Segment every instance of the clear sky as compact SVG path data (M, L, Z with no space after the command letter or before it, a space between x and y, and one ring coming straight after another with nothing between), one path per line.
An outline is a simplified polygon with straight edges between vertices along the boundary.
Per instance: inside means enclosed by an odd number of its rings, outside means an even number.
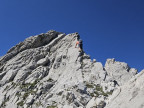
M104 65L107 58L114 58L118 61L124 62L128 63L130 67L137 68L140 72L144 67L144 0L0 0L0 56L4 55L10 48L26 38L30 36L35 35L46 32L52 29L60 32L69 33L78 32L83 40L86 53L91 55L91 58L96 58L96 60L102 62Z

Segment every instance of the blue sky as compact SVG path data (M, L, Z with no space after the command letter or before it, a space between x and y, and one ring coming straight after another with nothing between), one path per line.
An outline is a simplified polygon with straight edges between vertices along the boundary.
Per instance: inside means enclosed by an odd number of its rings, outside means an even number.
M91 58L95 58L99 61L104 65L107 58L114 58L118 61L124 62L128 63L130 67L137 68L140 72L144 67L144 8L144 0L0 0L0 38L1 36L0 43L0 56L4 55L10 48L26 38L30 36L39 34L40 33L44 33L52 29L61 32L69 33L78 32L83 40L86 53L91 55Z

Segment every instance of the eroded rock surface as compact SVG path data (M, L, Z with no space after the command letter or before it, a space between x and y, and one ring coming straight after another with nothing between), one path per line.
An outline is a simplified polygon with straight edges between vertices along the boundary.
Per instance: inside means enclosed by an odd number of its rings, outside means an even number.
M112 96L110 96L109 101L106 103L108 103L106 108L113 108L113 105L116 108L144 108L144 91L143 93L144 89L144 70L142 71L138 74L132 78L126 83L122 86L120 87L116 90L114 92Z
M97 62L96 59L92 60L91 61L90 56L85 53L79 56L79 52L78 48L75 48L75 44L79 35L78 33L66 34L58 32L51 30L49 32L27 38L27 39L13 47L7 52L7 54L0 58L0 108L30 108L28 107L35 108L106 108L104 107L113 108L129 108L124 106L123 102L121 102L121 107L113 107L112 101L117 102L119 97L113 98L118 94L117 92L121 90L120 94L120 98L122 98L124 91L123 89L130 90L130 86L126 88L125 83L131 81L131 88L135 88L130 92L131 94L129 101L137 101L138 97L136 96L140 96L140 91L144 89L138 86L142 85L142 81L141 74L136 75L138 70L129 67L126 63L122 62L115 61L114 59L108 59L104 67L101 62ZM137 82L135 86L133 79L135 78ZM129 91L125 92L129 95Z

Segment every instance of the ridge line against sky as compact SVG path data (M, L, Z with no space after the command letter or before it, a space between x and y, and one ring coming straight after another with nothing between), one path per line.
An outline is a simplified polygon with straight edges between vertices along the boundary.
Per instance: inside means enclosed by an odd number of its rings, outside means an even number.
M84 44L84 48L87 54L91 55L91 58L95 58L99 61L104 65L107 58L114 58L118 61L124 62L128 63L130 67L137 68L140 72L144 67L144 52L143 48L144 44L143 40L144 40L144 0L123 0L119 1L113 0L105 0L101 1L95 0L87 1L89 0L70 0L72 1L64 0L56 0L50 1L52 0L27 0L23 1L15 0L11 1L9 0L5 0L0 2L0 33L1 37L0 42L0 56L4 55L12 46L14 46L28 37L31 36L46 32L51 29L55 30L59 32L63 32L67 34L70 33L78 32L83 40Z

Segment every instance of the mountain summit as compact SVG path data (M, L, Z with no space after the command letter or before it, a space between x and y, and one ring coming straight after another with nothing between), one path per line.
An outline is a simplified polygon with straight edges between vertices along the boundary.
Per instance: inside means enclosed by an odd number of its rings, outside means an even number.
M75 46L79 33L73 33L67 35L63 33L51 30L46 33L30 37L26 39L10 49L7 54L0 58L0 108L144 108L144 101L142 101L144 96L143 92L144 88L144 71L137 74L137 70L129 67L127 63L115 61L115 59L107 59L105 66L103 66L101 62L97 62L95 59L91 60L89 55L85 54L87 53L80 54L79 50Z

